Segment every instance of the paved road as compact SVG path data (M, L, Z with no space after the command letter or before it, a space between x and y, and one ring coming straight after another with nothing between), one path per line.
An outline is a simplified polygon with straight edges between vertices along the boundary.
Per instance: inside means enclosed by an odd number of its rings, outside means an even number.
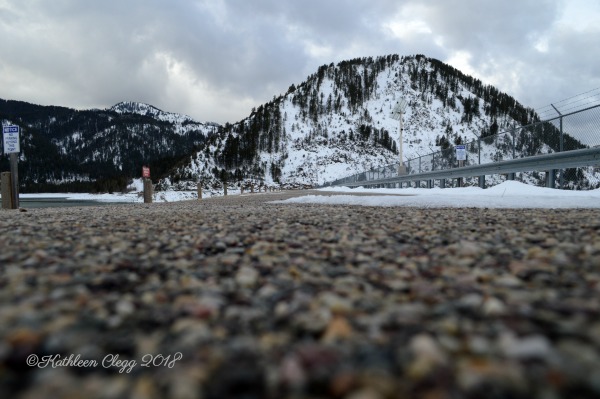
M0 391L11 397L36 398L316 398L383 398L414 397L442 398L513 397L517 398L598 397L600 388L600 215L597 210L418 209L276 204L267 202L299 194L295 192L230 197L169 204L132 204L101 207L31 209L26 212L0 210Z

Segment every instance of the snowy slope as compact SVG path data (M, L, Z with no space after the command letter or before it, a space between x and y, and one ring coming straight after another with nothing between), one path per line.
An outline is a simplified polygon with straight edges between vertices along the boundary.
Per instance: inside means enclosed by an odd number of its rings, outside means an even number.
M175 131L180 134L186 134L191 131L198 130L207 132L211 132L219 126L218 124L209 122L207 123L198 122L189 116L182 114L163 111L151 105L139 102L126 101L119 103L110 108L111 111L121 114L134 114L151 117L152 118L163 122L167 122L175 126Z
M292 85L287 93L259 107L247 118L235 124L224 127L206 147L190 158L189 162L173 170L169 177L158 185L162 188L188 189L201 180L210 185L218 185L225 177L230 187L258 180L270 185L294 186L303 185L314 186L365 170L398 162L399 123L390 117L391 111L401 97L410 103L404 115L404 160L438 151L440 137L452 145L460 140L468 142L489 131L495 124L499 132L534 120L535 114L510 97L438 61L421 56L402 57L387 56L354 60L323 66L298 86ZM506 156L507 147L501 140L485 144L481 155L483 163ZM548 150L542 142L537 151L542 153Z

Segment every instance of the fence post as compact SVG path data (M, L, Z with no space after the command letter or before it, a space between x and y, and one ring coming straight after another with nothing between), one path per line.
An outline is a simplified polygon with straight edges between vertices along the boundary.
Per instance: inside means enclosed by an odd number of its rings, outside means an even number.
M478 136L478 164L481 165L481 136Z
M485 186L485 175L481 175L483 176L479 176L479 187L483 189L487 188Z
M563 118L561 114L560 121L560 152L564 152L564 145L563 126ZM563 189L564 185L564 180L563 174L564 176L564 170L560 170L559 181L559 188Z
M512 124L512 128L510 129L511 139L512 155L512 159L515 159L516 157L515 137L516 125L516 124Z
M563 152L564 150L564 145L563 124L563 116L561 112L552 104L551 105L554 109L559 115L560 116L559 120L560 136L559 148L559 152ZM559 184L560 188L563 188L563 174L561 169L559 177Z
M224 196L227 196L227 183L225 182L223 182Z
M202 183L197 183L197 194L198 200L201 200L202 198Z
M556 171L552 169L553 170L546 171L546 186L549 188L555 188L555 177Z

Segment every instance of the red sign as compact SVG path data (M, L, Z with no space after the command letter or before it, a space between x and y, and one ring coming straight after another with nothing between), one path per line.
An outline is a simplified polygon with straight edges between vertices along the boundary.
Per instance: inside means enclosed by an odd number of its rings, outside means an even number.
M145 178L150 178L150 168L145 166L143 166L142 171L142 177Z

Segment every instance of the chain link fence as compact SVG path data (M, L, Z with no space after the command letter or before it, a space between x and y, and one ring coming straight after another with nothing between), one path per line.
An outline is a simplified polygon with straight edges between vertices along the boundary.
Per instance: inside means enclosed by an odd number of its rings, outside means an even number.
M516 126L494 135L481 136L477 139L467 143L458 143L466 146L466 160L464 166L483 164L552 153L600 146L600 104L525 126ZM404 162L408 174L416 174L459 167L454 145L423 156L410 159ZM555 187L566 189L591 189L600 188L600 165L588 167L557 170ZM346 183L365 182L398 176L399 163L388 165L336 180L328 185L342 185ZM486 185L495 185L510 177L528 184L546 186L544 171L519 172L512 176L486 176ZM477 177L464 181L465 185L478 185Z

